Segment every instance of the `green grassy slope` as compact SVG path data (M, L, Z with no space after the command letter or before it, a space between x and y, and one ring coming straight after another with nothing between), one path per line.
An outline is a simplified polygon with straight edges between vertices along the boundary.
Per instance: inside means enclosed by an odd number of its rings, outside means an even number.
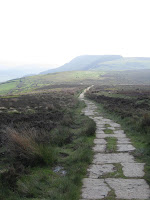
M13 94L23 93L28 92L28 93L33 91L36 90L50 89L56 85L59 85L57 86L64 84L66 88L66 85L108 85L127 84L125 85L132 84L138 85L143 84L141 85L146 84L150 85L150 69L145 69L145 70L113 71L103 72L105 71L76 71L62 72L43 75L39 75L21 78L22 79L17 79L13 80L3 83L0 84L0 95Z
M40 88L44 86L47 86L57 84L83 84L83 82L88 84L93 80L99 80L101 77L101 75L104 75L104 72L85 71L84 71L70 71L70 72L52 73L54 74L39 75L21 78L22 79L17 79L0 84L0 95L6 94L28 92L32 91L34 89Z
M112 61L117 59L121 59L123 57L119 55L84 55L76 57L69 62L60 67L56 68L57 69L53 69L40 73L43 74L52 73L56 72L69 71L79 71L88 70L94 66L95 66L99 63L102 63L108 61Z
M117 55L86 55L82 56L79 56L73 59L69 62L62 66L55 69L49 70L42 73L44 74L57 72L70 71L76 71L80 70L81 71L85 70L92 71L90 70L105 71L120 71L129 70L146 69L150 69L150 58L148 57L124 57Z
M98 63L97 65L92 68L92 70L121 70L121 71L124 70L128 70L145 69L150 69L150 58L142 58L134 57L136 58L132 57L131 58L125 57L127 58L121 58L116 60L108 61L102 63Z

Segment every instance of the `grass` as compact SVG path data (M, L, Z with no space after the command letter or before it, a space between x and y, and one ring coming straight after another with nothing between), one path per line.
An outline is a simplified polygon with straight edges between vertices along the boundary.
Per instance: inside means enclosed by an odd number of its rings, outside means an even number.
M117 149L117 139L113 137L107 137L106 139L107 143L106 148L106 152L111 153L115 153Z
M105 134L114 134L113 130L107 128L107 129L104 130Z
M9 92L11 92L9 91L17 87L18 81L9 81L9 82L1 84L0 85L0 94L5 94Z
M50 99L47 95L40 94L37 102L36 97L32 98L25 95L17 100L14 104L26 106L27 105L36 111L31 114L28 113L24 116L21 113L20 116L26 117L34 118L34 126L38 123L38 127L41 123L43 125L42 131L38 128L34 129L31 128L31 124L26 122L26 128L23 126L21 117L19 122L14 120L15 127L10 126L10 128L5 130L5 136L7 139L7 147L4 151L7 157L6 161L9 166L4 173L0 174L0 199L5 200L5 199L10 200L40 199L59 200L77 200L80 198L80 194L82 183L81 181L86 174L86 169L91 162L93 157L93 153L92 149L96 125L94 121L80 113L86 104L80 102L76 99L78 95L79 91L72 94L68 89L69 96L64 96L59 92L54 91L55 96L51 96L51 104L54 100L53 107L52 104L46 112L41 105ZM48 129L41 121L45 115L48 115L48 113L52 113L48 119ZM65 171L65 175L60 171L54 171L59 166ZM36 102L40 104L37 111L34 107L37 107ZM1 101L4 102L6 107L8 102L2 99ZM7 149L11 150L7 155L6 151ZM14 119L19 117L12 114ZM39 118L40 119L35 119L37 113ZM6 119L3 124L8 123ZM14 103L9 98L9 102ZM49 120L53 120L53 125ZM9 113L5 113L6 117Z
M105 128L107 128L111 127L110 124L105 124Z
M113 164L114 166L114 170L116 171L112 172L111 172L101 176L101 178L128 178L124 176L122 169L122 165L119 163L115 163Z
M69 71L67 72L62 72L49 74L43 75L39 75L21 78L10 81L0 84L0 95L3 95L7 93L8 92L9 94L14 93L12 94L25 93L29 93L35 90L35 89L39 89L47 86L50 87L51 87L54 85L68 84L70 85L77 84L78 86L84 84L90 84L89 81L93 80L93 81L101 79L101 75L105 74L104 73L104 72L84 71Z

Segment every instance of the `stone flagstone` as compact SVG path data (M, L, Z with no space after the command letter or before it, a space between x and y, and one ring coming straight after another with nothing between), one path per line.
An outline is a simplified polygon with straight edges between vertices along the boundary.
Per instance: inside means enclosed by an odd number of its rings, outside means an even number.
M135 199L144 200L149 199L150 195L150 189L145 180L143 179L120 179L110 178L105 180L108 185L115 190L115 195L116 193L117 198L122 199Z
M107 144L106 140L104 139L94 139L94 144Z
M102 199L108 195L108 192L112 191L111 190L108 186L104 181L103 179L96 179L86 178L83 180L82 197L84 199L88 199L97 200Z
M134 151L135 150L135 146L134 148L132 144L120 144L118 145L117 146L117 151L120 152L127 152Z
M102 165L91 165L87 171L89 172L89 178L99 178L99 177L108 173L115 172L115 166L111 164L104 164Z
M124 167L122 169L125 176L128 177L143 177L145 173L144 172L144 165L146 164L142 163L122 163L120 164Z
M102 153L96 153L94 157L93 163L98 164L113 163L134 163L134 157L128 153L110 153L106 154Z
M126 135L119 124L114 122L109 119L105 119L104 117L100 116L98 112L96 112L97 108L93 102L84 99L84 94L91 88L89 87L80 95L79 99L84 100L87 106L82 112L90 118L94 120L96 124L96 137L94 141L95 146L93 148L94 154L95 152L94 158L92 163L87 170L87 174L88 178L83 178L83 184L81 194L81 200L98 200L107 198L108 199L112 199L108 195L110 191L116 195L112 198L118 200L150 200L150 187L142 177L144 176L144 163L137 163L134 158L130 153L135 150L131 143L130 139L126 137ZM107 143L105 139L109 137L113 137L117 139L117 153L106 153L106 147ZM119 163L122 168L123 173L126 178L110 178L101 178L102 176L112 172L117 173L117 169L114 164ZM105 134L104 129L106 124L110 125L109 129L113 130L114 134Z
M106 145L102 144L101 145L97 144L93 147L94 152L105 152L106 148Z

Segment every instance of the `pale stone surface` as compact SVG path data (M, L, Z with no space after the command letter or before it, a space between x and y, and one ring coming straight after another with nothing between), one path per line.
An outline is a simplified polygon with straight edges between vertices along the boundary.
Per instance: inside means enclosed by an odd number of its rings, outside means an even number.
M95 154L93 162L94 164L98 164L113 163L134 163L134 157L128 153L112 153L106 154L98 153L96 154Z
M143 177L145 173L144 172L144 165L146 164L142 163L121 163L122 167L123 165L122 171L123 169L123 174L127 177Z
M111 191L110 189L104 181L103 179L96 179L87 178L83 179L82 197L84 199L88 199L97 200L102 199L107 196L108 192Z
M111 123L112 121L112 120L104 118L101 120L107 124Z
M98 128L97 126L96 133L98 133L105 130L107 128L102 127Z
M97 127L105 127L105 124L101 123L95 122Z
M93 148L94 152L105 152L106 148L106 145L104 144L96 144Z
M96 130L96 134L105 134L103 130Z
M102 132L98 132L96 131L97 134L96 135L97 138L102 139L109 137L122 138L126 138L126 135L124 134L118 134L120 133L116 134L104 134L106 133L102 134L100 133Z
M120 144L130 144L131 143L129 138L118 138L118 139L117 143Z
M107 129L113 130L113 131L117 129L114 127L107 127Z
M94 121L97 120L98 121L103 119L103 117L101 116L97 116L99 117L94 117Z
M94 139L94 144L107 144L106 140L102 139Z
M110 126L111 126L115 128L120 128L121 127L120 124L112 122L111 121Z
M117 146L117 151L120 152L127 152L134 151L135 150L135 146L134 148L132 144L120 144L118 145Z
M87 110L88 111L84 111L84 114L88 116L93 115L94 115L93 111Z
M109 186L115 190L115 195L116 193L117 198L122 199L138 199L142 200L149 199L150 197L150 189L148 185L145 180L141 179L121 179L109 178L104 180L108 183Z
M124 134L124 130L116 130L115 132L114 130L114 134Z
M111 164L106 164L102 165L94 165L90 166L88 170L87 170L89 173L89 178L99 178L99 177L108 173L116 171L115 170L115 166Z

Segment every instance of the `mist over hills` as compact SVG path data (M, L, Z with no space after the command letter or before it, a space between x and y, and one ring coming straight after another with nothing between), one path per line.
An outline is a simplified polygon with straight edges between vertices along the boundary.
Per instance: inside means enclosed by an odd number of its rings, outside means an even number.
M64 64L64 65L54 69L46 70L48 71L44 71L40 74L45 74L58 72L69 71L77 71L79 70L84 71L88 70L89 71L93 70L98 71L117 71L145 69L150 69L150 58L148 57L123 57L120 55L82 55L84 56L79 56L73 59L68 63Z
M34 75L39 75L37 74L43 75L51 73L63 72L70 71L93 71L108 72L112 71L140 70L150 69L150 57L124 57L120 55L84 55L76 57L69 62L59 67L57 66L59 65L52 65L46 66L44 69L44 66L33 65L21 66L17 68L12 68L8 69L0 66L0 82L8 81L9 80ZM44 71L42 70L47 69L50 68L49 70Z
M111 61L115 60L120 59L123 57L119 55L84 55L76 57L73 59L68 63L64 64L64 65L59 67L55 69L45 71L40 74L55 73L55 72L72 71L76 71L80 70L81 71L85 70L89 70L93 68L94 67L96 67L98 63L102 63L107 61Z
M25 76L29 76L38 74L43 71L43 70L48 69L48 67L50 68L58 67L60 65L48 65L48 66L47 68L47 65L45 66L37 65L33 64L35 65L26 65L15 67L11 66L13 67L8 66L10 67L5 67L2 65L0 65L0 82L2 82L13 79L20 78Z

